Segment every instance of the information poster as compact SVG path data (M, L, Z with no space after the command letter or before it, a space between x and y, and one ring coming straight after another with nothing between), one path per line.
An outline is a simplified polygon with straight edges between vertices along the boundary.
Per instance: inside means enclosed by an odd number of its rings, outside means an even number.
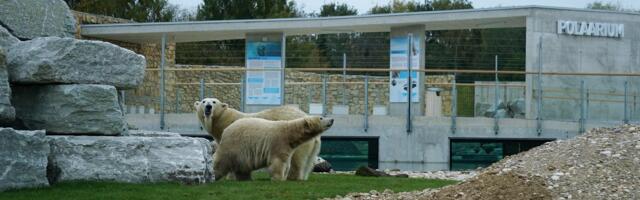
M281 102L281 85L282 51L280 42L262 41L258 41L254 42L248 42L246 46L246 65L247 69L246 76L246 104L255 105L279 105Z
M408 53L411 53L411 70L419 70L420 52L421 54L420 45L420 40L415 40L410 52L406 52L409 50L408 43L408 37L391 37L390 54L390 68L394 70L400 69L408 69ZM407 102L408 96L408 88L411 87L411 102L419 102L418 90L421 84L417 71L412 71L411 74L412 83L408 83L409 71L407 70L395 71L390 72L390 102Z

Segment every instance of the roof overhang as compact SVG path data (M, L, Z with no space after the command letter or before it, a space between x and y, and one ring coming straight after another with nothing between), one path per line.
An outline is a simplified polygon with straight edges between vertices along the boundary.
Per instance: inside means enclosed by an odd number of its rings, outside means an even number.
M558 9L586 11L582 9L573 9L531 6L523 7L513 7L440 11L390 14L311 18L294 18L247 20L199 21L189 22L134 23L118 24L82 25L81 32L83 36L136 43L157 42L161 40L163 34L165 34L176 42L187 42L221 40L238 39L243 39L247 33L274 32L282 32L287 35L324 34L358 32L389 32L392 27L424 24L427 30L446 30L526 27L526 18L536 9Z

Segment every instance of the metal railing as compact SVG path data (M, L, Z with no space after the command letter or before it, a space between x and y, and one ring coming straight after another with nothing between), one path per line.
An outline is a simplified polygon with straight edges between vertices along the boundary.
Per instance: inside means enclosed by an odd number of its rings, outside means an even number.
M456 122L458 117L483 117L476 114L477 107L483 103L478 101L476 92L483 88L493 89L492 103L488 103L494 113L488 112L494 119L494 130L497 135L500 131L499 122L505 113L508 98L506 93L513 89L523 99L526 109L524 119L537 120L538 133L542 132L542 120L574 121L579 123L579 132L584 132L587 120L616 121L627 123L640 120L639 100L640 90L636 85L630 84L628 79L638 77L640 73L542 72L518 71L501 71L497 70L460 70L426 69L413 70L426 74L422 84L422 98L426 95L426 88L437 87L442 89L441 93L446 93L448 108L442 108L442 117L451 117L451 134L456 133ZM353 114L364 115L363 130L368 131L368 119L377 106L390 106L375 101L384 101L385 86L389 84L389 76L370 76L369 73L401 71L405 70L381 68L286 68L277 70L284 71L284 98L287 104L304 102L302 95L307 96L306 104L312 103L319 95L324 115L329 114L328 107L340 103L365 107ZM245 105L244 98L246 94L245 88L244 73L255 70L242 67L220 67L216 68L171 68L147 69L148 72L159 72L161 79L159 97L146 97L146 99L158 98L161 128L165 126L164 116L167 110L164 104L168 102L175 104L168 107L175 112L182 112L184 105L192 105L190 99L201 99L207 96L207 91L213 91L215 87L234 87L239 94L234 96L239 110L244 110ZM196 77L219 73L240 73L239 77L233 77L238 81L223 82L201 78L196 82L179 82L165 83L164 76L168 72L179 73L196 73ZM463 83L457 82L454 77L460 74L494 75L493 83L485 82ZM565 116L554 112L554 103L565 105L575 104L578 109L576 118L558 118L553 115ZM590 110L602 110L622 106L619 118L595 117ZM540 83L542 79L570 79L574 81L568 87L563 88L544 86ZM462 104L458 96L467 94L466 102L471 92L470 87L473 91L473 116L459 116L460 109L469 110L469 103ZM301 79L301 77L288 77L286 73L294 72L317 72L308 74L317 76L316 81L296 81L290 79ZM345 99L346 91L351 92L355 89L346 89L360 86L364 87L356 98L363 99L362 104ZM609 81L611 90L596 89L601 86L591 84L583 79L595 77L598 81L620 79L616 81ZM500 81L500 75L526 75L526 81L518 83ZM454 76L452 80L444 82L433 82L428 79L437 75ZM341 81L330 81L327 72L343 72ZM297 89L304 87L308 92L287 93L287 86ZM167 98L166 86L177 88L172 98ZM412 114L407 114L407 132L411 131ZM188 93L187 88L197 87L198 95L194 96ZM359 72L363 75L350 75L347 81L345 72ZM128 101L137 98L132 94L127 97ZM338 90L329 90L334 87L343 87ZM372 97L375 98L372 106L370 102ZM373 91L371 87L380 87ZM624 84L615 85L617 81Z

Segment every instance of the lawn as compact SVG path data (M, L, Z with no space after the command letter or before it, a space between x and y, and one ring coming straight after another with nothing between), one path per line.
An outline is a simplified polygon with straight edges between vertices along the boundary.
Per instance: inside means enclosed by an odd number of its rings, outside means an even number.
M126 199L130 200L141 199L169 199L173 200L222 199L315 199L346 194L352 192L367 192L371 190L383 191L385 189L391 189L397 192L417 190L428 188L436 188L455 183L455 181L383 177L362 177L351 175L317 174L313 174L308 181L300 182L293 181L281 182L271 182L266 174L257 172L254 176L254 181L243 182L231 181L224 181L201 185L190 186L173 183L139 184L110 183L106 182L76 182L60 183L48 188L13 190L0 193L0 199L21 200L31 200L60 199L71 200L80 199L84 200L95 199Z

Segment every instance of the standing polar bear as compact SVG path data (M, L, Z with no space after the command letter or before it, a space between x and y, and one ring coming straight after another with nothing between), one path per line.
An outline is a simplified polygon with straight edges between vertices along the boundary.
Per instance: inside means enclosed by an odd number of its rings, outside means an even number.
M287 121L273 121L257 118L251 118L239 119L224 130L217 150L214 157L214 167L215 179L219 180L224 177L229 173L233 173L237 180L251 180L251 172L266 166L271 176L271 180L284 180L288 177L286 173L290 167L291 156L296 148L302 144L311 140L319 135L332 126L333 119L318 117L306 117Z
M262 111L255 113L244 113L231 108L226 104L215 98L206 98L194 103L196 114L201 124L208 133L215 139L216 143L220 144L222 136L223 130L239 119L246 118L260 118L273 121L290 120L306 117L308 115L296 107L288 106L283 106ZM320 137L318 136L309 141L302 144L295 150L292 156L290 169L287 178L290 180L307 180L309 175L313 169L316 158L319 153L321 144Z

